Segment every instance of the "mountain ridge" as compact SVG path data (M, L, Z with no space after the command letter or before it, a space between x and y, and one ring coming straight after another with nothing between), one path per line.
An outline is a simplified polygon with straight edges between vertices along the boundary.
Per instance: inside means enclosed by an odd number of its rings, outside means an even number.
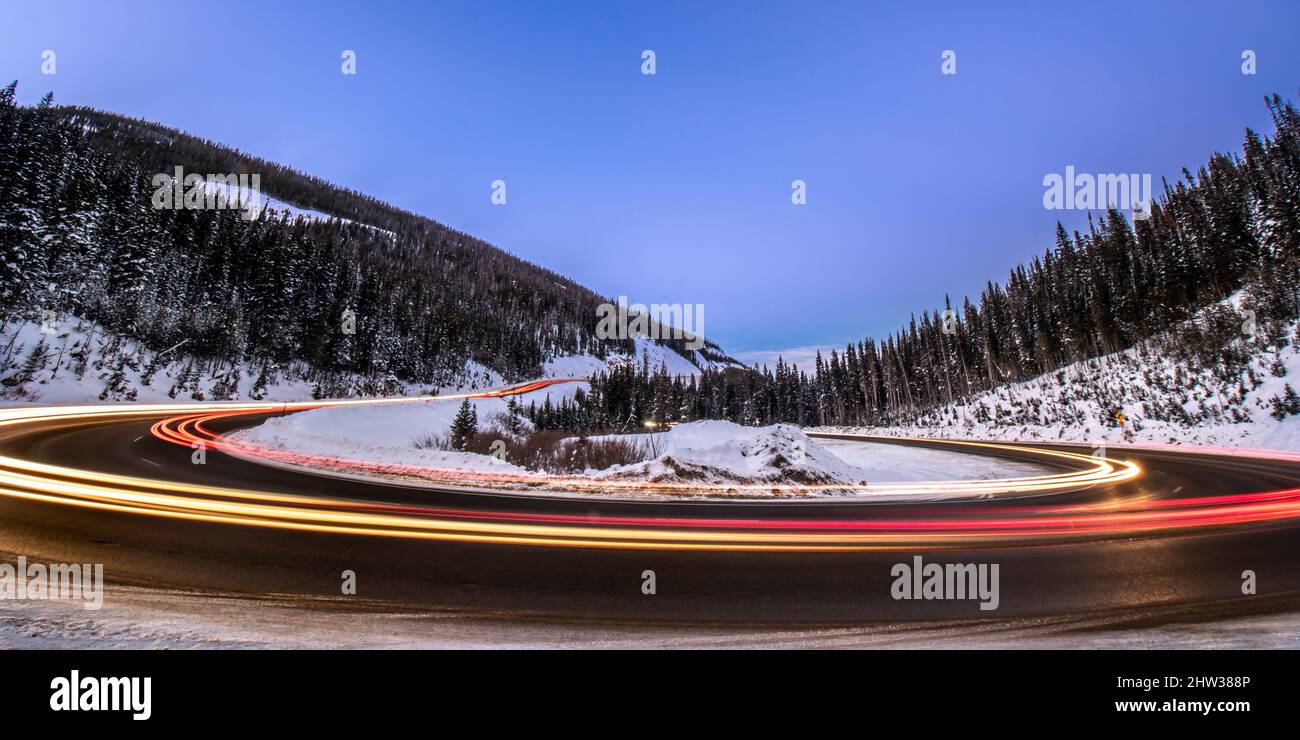
M8 318L37 317L44 311L87 319L158 350L184 340L196 355L237 362L247 354L280 366L300 360L322 370L446 386L472 361L510 380L536 376L546 362L570 355L608 356L635 352L634 338L606 338L596 332L598 306L611 300L565 276L442 223L294 169L155 122L80 106L53 106L50 95L31 108L14 104L15 83L0 91L0 304ZM258 174L264 195L329 217L315 220L281 212L277 218L242 220L230 210L149 207L153 177L179 166L192 173ZM680 339L655 340L698 368L733 361L712 341L695 353Z

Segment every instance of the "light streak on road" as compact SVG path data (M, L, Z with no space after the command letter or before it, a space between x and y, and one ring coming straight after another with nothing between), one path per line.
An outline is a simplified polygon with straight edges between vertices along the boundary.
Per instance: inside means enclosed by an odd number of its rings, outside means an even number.
M1186 532L1198 529L1300 519L1300 488L1185 499L1158 499L1148 495L1120 496L1089 503L1038 503L1038 498L986 507L973 503L941 507L925 504L898 505L884 512L867 508L847 517L799 516L798 506L778 517L647 516L595 513L585 515L399 504L322 497L102 473L0 456L0 496L144 516L325 533L462 542L568 547L674 550L828 552L998 546ZM0 410L0 436L18 435L51 424L72 425L133 419L162 419L153 425L156 436L187 448L199 441L213 449L245 457L262 455L277 463L363 465L365 461L340 461L248 447L207 429L203 424L232 416L335 406L503 396L543 388L560 381L542 381L495 391L430 397L290 403L228 403L121 406L73 406ZM998 480L868 485L864 496L844 500L848 506L874 494L912 493L943 496L1003 496L1071 491L1087 486L1113 486L1134 480L1142 473L1134 463L1051 449L993 443L944 441L963 451L1032 454L1072 469L1065 473ZM460 486L513 489L515 495L545 507L547 494L521 494L519 488L558 490L672 493L681 490L699 493L699 485L596 481L575 477L507 475L412 466L404 473ZM846 486L834 484L823 486L778 486L805 493Z
M1134 463L1062 451L980 442L924 440L957 448L965 452L997 451L1036 455L1056 464L1068 464L1082 469L1068 473L988 480L934 481L930 482L789 484L785 483L727 484L615 480L533 473L521 474L395 463L294 452L259 446L208 430L204 424L251 413L242 409L170 417L155 424L151 430L154 436L184 447L212 449L241 458L268 461L311 471L364 472L377 476L412 480L439 486L495 488L591 493L738 496L799 496L829 491L865 494L882 501L885 496L911 495L927 498L964 497L1056 492L1134 479L1142 472ZM863 436L863 442L875 439Z

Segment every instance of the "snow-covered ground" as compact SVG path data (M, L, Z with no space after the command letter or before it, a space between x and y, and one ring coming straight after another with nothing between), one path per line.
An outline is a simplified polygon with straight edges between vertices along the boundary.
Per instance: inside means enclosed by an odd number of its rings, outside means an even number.
M864 471L871 482L898 482L954 480L991 480L1000 478L1042 475L1049 471L1046 467L972 454L891 444L842 440L816 439L817 443L852 467Z
M790 425L747 427L724 421L706 421L679 425L666 433L630 435L624 437L652 444L657 456L647 462L592 472L599 479L639 479L661 481L837 483L869 483L990 479L1045 474L1046 467L970 454L881 443L809 438L801 429Z
M453 418L461 405L462 400L430 400L371 406L350 406L316 409L269 419L262 424L232 435L240 442L266 449L383 464L526 474L526 470L491 456L429 448L428 441L449 434ZM507 401L499 398L479 398L469 400L476 412L481 430L507 415ZM574 382L555 386L514 397L524 407L533 402L541 405L548 396L553 404L572 394L586 383ZM346 465L338 465L336 470L354 473L360 471ZM530 424L522 417L518 422L525 427Z
M992 479L1047 473L1048 468L961 453L886 444L812 439L795 426L744 427L723 420L682 424L663 432L618 436L646 451L646 461L583 472L583 481L715 484L721 487L717 494L731 498L737 495L727 484L843 484L850 486L887 482ZM460 401L437 400L377 406L319 408L269 420L260 425L234 434L234 439L252 448L311 455L313 467L345 475L375 476L417 482L422 477L437 481L446 469L529 475L526 470L491 456L426 448L422 440L447 435ZM473 400L482 429L494 424L503 429L507 403L499 398ZM524 405L545 395L572 394L580 384L572 383L520 396ZM852 490L818 489L811 495L844 495ZM779 495L787 491L761 488L749 495ZM567 486L559 483L542 488L563 491ZM630 491L617 489L610 495L626 495Z
M348 601L357 597L308 598L220 595L108 585L102 611L87 611L65 601L0 601L0 649L401 649L734 649L738 648L1049 649L1300 649L1300 614L1288 613L1194 622L1171 620L1166 625L1135 628L1117 626L1103 616L1089 615L1000 621L981 624L919 623L900 630L897 624L826 627L738 627L662 624L632 625L554 622L536 619L509 621L496 614L477 615L451 611L381 611Z
M794 426L745 427L726 421L700 421L677 426L663 433L634 435L630 438L640 442L655 456L644 462L618 466L601 471L591 471L597 478L613 480L643 480L659 482L728 483L828 483L860 484L868 482L866 471L847 464Z

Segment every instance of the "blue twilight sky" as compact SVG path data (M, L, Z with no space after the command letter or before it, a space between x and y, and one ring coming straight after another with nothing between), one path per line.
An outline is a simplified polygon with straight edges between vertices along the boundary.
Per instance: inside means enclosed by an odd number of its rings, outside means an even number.
M1056 220L1081 228L1086 213L1044 210L1042 177L1073 164L1080 172L1147 172L1173 178L1217 150L1238 150L1245 126L1268 129L1263 96L1274 91L1294 99L1300 89L1300 1L1101 3L729 2L252 2L190 3L0 0L0 80L20 79L19 100L31 104L50 89L62 103L84 104L162 122L292 166L445 222L610 295L628 295L632 302L705 304L705 333L745 359L885 334L950 293L956 303L1051 244ZM507 181L508 205L491 205L490 182ZM807 182L807 205L791 205L791 180ZM340 74L340 53L356 51L357 75ZM640 73L645 48L657 53L657 75ZM956 52L957 75L941 75L941 53ZM1257 75L1241 74L1242 51L1256 53ZM41 54L56 52L56 75L41 75Z

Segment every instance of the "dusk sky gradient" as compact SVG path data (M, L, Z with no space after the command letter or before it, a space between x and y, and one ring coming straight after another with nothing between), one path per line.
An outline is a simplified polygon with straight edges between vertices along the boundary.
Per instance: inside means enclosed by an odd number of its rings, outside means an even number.
M1214 151L1239 151L1244 129L1270 130L1264 96L1275 91L1294 100L1300 90L1300 2L1027 3L567 2L295 3L229 1L218 4L0 1L0 84L19 79L19 101L31 104L51 90L59 103L88 105L163 123L305 171L464 230L610 296L627 295L632 302L705 304L705 334L745 360L764 358L763 351L841 344L894 331L915 313L972 295L1052 244L1056 220L1084 229L1086 212L1044 210L1042 177L1071 165L1081 172L1135 172L1176 179L1184 165L1194 170ZM490 204L490 182L507 181L509 205ZM808 205L791 205L790 182L807 181ZM358 75L340 74L342 50L356 50ZM939 74L944 49L957 52L957 75ZM643 48L657 53L657 75L640 74ZM57 75L41 75L41 52L57 52ZM1240 73L1245 48L1257 52L1257 75Z

